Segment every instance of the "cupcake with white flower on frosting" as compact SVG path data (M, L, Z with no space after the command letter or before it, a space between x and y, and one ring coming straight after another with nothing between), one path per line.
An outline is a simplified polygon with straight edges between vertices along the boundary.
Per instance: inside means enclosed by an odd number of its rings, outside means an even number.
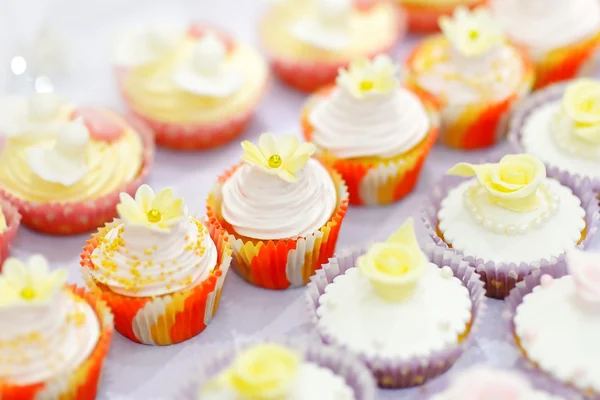
M422 166L437 138L439 123L439 117L435 104L427 99L419 99L415 94L400 86L397 77L397 67L387 55L380 55L372 61L361 59L353 61L346 70L340 69L336 85L323 88L309 99L303 111L302 122L305 137L317 146L317 154L325 164L332 167L340 173L349 187L350 203L360 205L376 205L387 204L398 200L412 191L418 180Z
M245 44L235 41L228 35L220 30L199 24L194 24L187 28L168 26L154 26L135 29L122 33L114 47L113 55L121 90L131 110L147 122L155 131L157 144L178 150L196 150L210 148L225 144L241 134L251 120L255 110L264 93L268 79L268 67L264 59L256 50Z
M103 362L108 350L113 331L113 317L106 304L88 292L74 286L65 286L68 271L61 269L50 272L46 259L39 255L33 255L26 263L14 258L7 259L0 274L0 399L51 399L66 398L76 400L95 399Z
M156 195L148 185L141 185L134 198L123 192L118 206L119 218L99 229L88 242L81 256L82 273L87 286L105 299L115 314L115 329L134 342L156 345L167 345L187 340L203 331L216 313L222 288L231 260L231 249L222 233L214 234L213 229L188 214L182 198L175 198L171 188L162 189ZM211 238L212 234L221 240L215 243Z
M336 172L311 157L316 148L310 143L300 144L295 136L285 135L278 137L266 132L260 136L257 146L248 141L242 142L244 163L235 166L223 174L210 192L207 203L207 212L209 223L216 233L225 231L232 246L235 260L233 266L244 279L257 286L274 289L303 286L309 278L334 252L340 228L348 206L348 192L342 177Z

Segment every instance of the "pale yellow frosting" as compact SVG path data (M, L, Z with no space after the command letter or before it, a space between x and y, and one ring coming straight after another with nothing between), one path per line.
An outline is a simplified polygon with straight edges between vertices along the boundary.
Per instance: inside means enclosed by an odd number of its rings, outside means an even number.
M291 60L306 61L340 62L373 53L393 43L396 38L398 27L396 7L392 2L382 1L367 10L354 9L349 17L349 44L343 50L335 51L320 49L303 42L294 37L290 32L290 27L304 16L309 15L314 12L314 0L288 2L274 8L265 18L261 25L261 35L263 43L269 51L278 57L287 58Z
M77 202L97 198L115 191L136 178L142 166L143 154L143 145L141 137L126 122L123 118L116 114L107 110L97 110L126 128L122 136L111 143L90 139L86 160L88 171L83 178L70 186L64 186L58 183L47 182L35 174L28 165L27 158L27 151L33 146L42 146L49 149L55 144L55 137L47 138L34 142L25 142L16 138L9 138L3 150L0 154L0 184L5 191L22 200L46 203L51 202ZM68 121L69 113L65 113L65 122Z
M207 124L221 121L250 109L257 103L261 95L268 76L268 67L262 57L252 47L242 44L236 44L228 57L228 61L234 66L238 67L244 78L242 87L232 95L222 98L200 96L183 90L174 83L172 77L175 71L191 57L199 39L187 35L173 51L157 62L149 65L132 68L123 82L123 89L133 109L140 114L165 123L195 124Z

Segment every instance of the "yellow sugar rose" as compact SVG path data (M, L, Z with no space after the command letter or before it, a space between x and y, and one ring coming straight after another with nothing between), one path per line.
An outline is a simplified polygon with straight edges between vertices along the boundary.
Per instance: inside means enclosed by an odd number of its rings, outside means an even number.
M580 139L596 145L600 144L600 81L589 79L580 79L567 86L562 101L562 107L564 111L574 123L574 134Z
M538 186L546 178L546 170L544 164L534 156L526 154L506 155L498 163L473 165L468 163L459 163L450 169L446 174L468 177L475 176L481 185L486 189L489 194L491 202L507 209L518 212L525 212L535 209L539 203L537 192Z

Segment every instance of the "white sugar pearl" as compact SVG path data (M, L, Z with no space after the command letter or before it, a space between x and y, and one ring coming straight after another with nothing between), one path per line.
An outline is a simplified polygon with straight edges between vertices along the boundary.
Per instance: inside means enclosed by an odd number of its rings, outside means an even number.
M442 277L447 279L453 276L453 272L451 268L447 266L444 266L441 270L441 275Z
M507 234L513 236L511 235L516 235L518 231L516 226L514 225L510 225L506 227L506 232Z
M529 228L529 224L523 224L519 226L519 231L522 235L523 234L527 232Z
M493 226L493 222L489 219L485 219L483 223L484 228L488 230L491 230Z
M503 224L499 223L497 223L494 228L494 231L497 233L504 233L505 231L505 226Z

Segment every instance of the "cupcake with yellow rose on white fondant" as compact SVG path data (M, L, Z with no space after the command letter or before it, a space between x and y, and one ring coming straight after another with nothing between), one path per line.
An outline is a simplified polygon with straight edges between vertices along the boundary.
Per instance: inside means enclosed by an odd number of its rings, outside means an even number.
M88 287L106 301L115 315L115 329L134 342L152 345L168 345L184 341L197 335L204 330L216 314L221 292L231 259L231 249L224 232L215 233L214 228L189 215L182 198L175 198L172 188L165 188L155 194L148 185L141 185L134 198L125 193L121 193L121 201L117 207L119 218L99 229L87 243L81 256L82 275ZM211 236L219 239L213 242Z
M52 399L88 400L95 399L103 363L110 345L113 329L113 316L105 303L91 293L72 285L66 285L67 271L61 268L51 272L45 258L39 254L29 257L26 263L14 258L7 259L0 274L0 398L7 400Z
M503 156L497 163L474 164L460 163L451 168L446 175L433 189L423 209L423 220L435 244L430 249L433 261L459 256L475 266L485 283L488 296L504 298L516 283L540 267L558 265L570 249L586 247L598 229L599 208L590 185L568 177L560 176L554 178L547 176L543 162L534 156L525 154Z
M565 174L592 181L594 189L600 191L600 80L585 78L551 86L533 94L518 108L511 120L509 136L511 143L517 151L528 153L540 158L552 175Z
M160 25L133 29L122 33L114 47L113 54L120 89L130 109L145 121L155 132L157 144L177 150L201 150L223 145L243 133L264 93L268 79L268 65L258 52L247 44L238 42L221 30L201 24L193 24L189 27L165 26Z
M462 260L446 260L442 263L431 263L421 249L414 231L413 222L410 218L384 242L340 250L312 278L307 290L307 297L311 318L323 342L338 347L341 351L357 355L369 368L381 387L398 388L420 385L450 368L472 339L482 317L485 296L482 282L472 267Z
M326 164L339 172L348 186L351 205L381 205L397 201L411 192L417 183L421 169L438 136L439 116L436 105L426 98L421 99L407 89L400 87L397 77L398 68L388 55L379 55L372 61L361 59L352 61L347 69L340 69L336 85L323 88L310 97L302 113L302 124L305 138L316 145L318 157Z
M76 234L92 230L110 220L116 215L116 205L121 191L133 193L146 178L153 163L154 145L151 133L145 125L134 117L120 115L110 110L94 107L79 107L51 93L43 93L28 98L21 96L8 96L0 99L0 133L5 136L0 142L0 195L13 204L22 216L23 223L31 228L45 233L61 235Z
M9 256L10 248L16 236L19 226L20 226L21 216L15 207L7 201L0 197L0 272L2 269L2 265L5 259Z

